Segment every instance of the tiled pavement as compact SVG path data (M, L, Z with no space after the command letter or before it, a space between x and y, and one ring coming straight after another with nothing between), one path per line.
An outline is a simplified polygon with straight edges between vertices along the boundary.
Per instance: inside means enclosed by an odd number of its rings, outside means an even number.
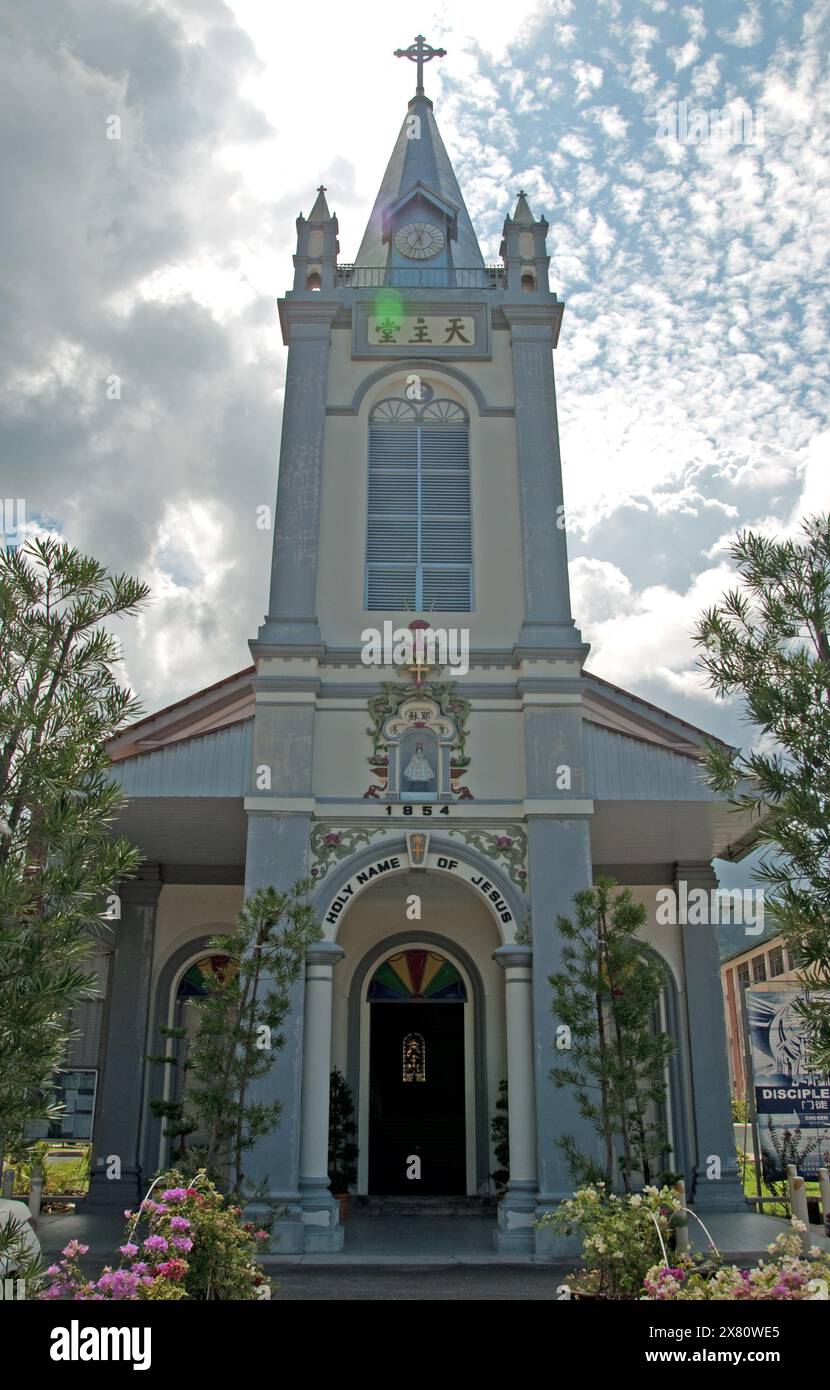
M295 1267L415 1267L547 1267L551 1262L529 1255L496 1253L493 1243L494 1218L478 1216L370 1216L351 1214L345 1226L345 1249L340 1255L274 1255L267 1258L268 1269ZM91 1248L85 1262L91 1273L114 1261L116 1249L123 1237L125 1223L121 1214L85 1213L81 1207L77 1213L43 1215L39 1232L45 1255L54 1256L74 1237ZM749 1255L763 1253L779 1231L789 1229L785 1221L749 1212L713 1215L702 1218L720 1252L746 1260ZM704 1249L708 1240L694 1220L690 1227L694 1247ZM830 1250L830 1242L817 1227L811 1228L811 1242Z

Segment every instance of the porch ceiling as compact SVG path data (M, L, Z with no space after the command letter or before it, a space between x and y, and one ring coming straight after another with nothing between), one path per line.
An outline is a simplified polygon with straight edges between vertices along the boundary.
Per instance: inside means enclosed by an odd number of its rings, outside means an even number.
M119 813L114 825L115 833L122 834L138 847L150 862L214 866L245 865L246 817L241 799L216 797L204 798L163 797L131 799Z
M591 825L594 864L666 864L681 860L706 860L716 857L739 859L746 852L752 837L748 818L732 812L725 802L617 800L595 802ZM245 866L246 820L242 799L217 797L135 797L120 811L113 828L139 847L148 860L160 863L201 866Z
M596 802L591 829L593 861L602 864L671 863L684 860L708 860L716 857L738 859L749 850L755 826L746 815L736 813L725 802L620 800Z

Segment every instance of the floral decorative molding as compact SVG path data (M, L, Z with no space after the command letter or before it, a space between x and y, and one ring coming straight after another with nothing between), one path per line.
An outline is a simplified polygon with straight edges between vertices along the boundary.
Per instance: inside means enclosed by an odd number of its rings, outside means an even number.
M525 891L527 884L526 860L527 856L527 835L522 826L515 824L496 829L484 829L473 826L451 827L444 832L450 837L457 838L479 851L502 870L516 886Z
M323 823L314 826L310 836L311 858L311 877L319 879L324 878L335 864L350 856L361 846L369 845L373 840L385 838L388 833L385 828L352 826L339 827Z
M525 891L527 883L526 859L527 853L527 834L521 825L512 824L498 828L482 828L472 825L461 827L441 827L441 834L475 848L502 871L520 890ZM385 841L399 832L387 826L343 826L321 823L314 826L311 833L311 876L318 880L324 879L337 864L355 853L359 848Z

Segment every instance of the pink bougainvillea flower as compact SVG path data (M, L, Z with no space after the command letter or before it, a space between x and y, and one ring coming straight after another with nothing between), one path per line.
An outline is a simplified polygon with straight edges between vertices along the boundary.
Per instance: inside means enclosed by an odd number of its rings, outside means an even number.
M175 1216L171 1218L170 1225L171 1229L178 1231L184 1231L190 1229L191 1224L189 1220L181 1216Z
M168 1242L164 1237L157 1235L153 1235L146 1238L143 1243L143 1249L150 1251L160 1251L168 1249Z
M75 1258L80 1255L88 1253L89 1247L80 1243L77 1239L69 1242L67 1246L63 1249L62 1254L69 1259Z

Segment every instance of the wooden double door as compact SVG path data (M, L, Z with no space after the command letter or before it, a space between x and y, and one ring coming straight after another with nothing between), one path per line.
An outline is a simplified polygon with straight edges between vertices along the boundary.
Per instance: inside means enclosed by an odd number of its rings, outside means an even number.
M460 1002L405 1002L375 1002L370 1005L370 1094L369 1193L376 1195L457 1195L466 1193L464 1004Z

